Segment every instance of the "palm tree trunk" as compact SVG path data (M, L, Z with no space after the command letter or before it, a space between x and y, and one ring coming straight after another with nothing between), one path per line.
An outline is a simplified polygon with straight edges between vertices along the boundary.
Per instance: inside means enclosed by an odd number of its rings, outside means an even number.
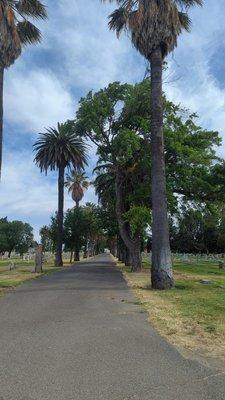
M58 268L59 267L63 266L62 254L63 236L63 219L64 199L64 173L65 169L64 166L60 166L59 168L58 183L58 203L57 228L58 228L57 235L57 244L56 255L55 264Z
M3 144L3 94L4 76L4 68L2 67L0 67L0 180L1 178L2 166L2 162Z
M151 56L151 134L152 156L152 216L153 220L152 227L152 269L151 273L152 287L156 289L167 289L173 287L173 277L171 255L169 239L169 230L167 210L166 185L165 168L164 140L163 135L163 115L162 92L162 73L163 61L161 49L157 48L153 52Z

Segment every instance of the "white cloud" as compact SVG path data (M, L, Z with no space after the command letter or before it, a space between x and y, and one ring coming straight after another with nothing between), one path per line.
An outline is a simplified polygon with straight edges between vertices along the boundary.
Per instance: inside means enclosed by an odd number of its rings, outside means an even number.
M225 4L220 0L215 3L213 0L208 0L203 8L196 8L192 13L193 24L191 33L182 35L179 40L179 45L169 61L169 69L165 74L165 82L164 89L169 99L190 109L191 112L196 112L199 116L199 122L204 128L212 130L218 130L223 139L223 145L219 150L220 155L225 156L225 88L217 82L223 77L215 76L212 71L213 60L215 52L219 45L225 47L225 43L221 39L224 35L225 28L222 15L225 13ZM167 79L170 83L166 83Z
M113 32L108 31L107 16L116 4L103 4L98 0L60 0L56 2L46 0L50 19L40 24L43 35L43 43L37 47L30 47L6 74L5 107L5 119L21 136L21 147L11 153L5 154L3 177L0 186L0 210L2 215L26 220L35 226L36 232L40 226L49 221L49 217L57 207L57 187L56 176L50 174L45 178L32 163L32 148L23 150L23 138L20 132L31 132L40 131L46 126L50 126L73 116L80 96L85 95L88 90L100 88L115 80L133 82L143 79L146 62L132 47L128 39L124 35L119 41ZM192 13L193 27L191 33L182 35L179 40L179 45L170 59L168 80L176 79L173 83L166 83L164 87L170 99L187 107L199 114L201 122L205 128L219 130L224 137L225 125L225 89L219 86L210 68L210 63L213 58L216 47L219 43L223 45L225 4L223 0L207 0L202 8L196 8ZM85 197L84 201L94 201L95 197L91 187ZM66 208L72 206L72 202L66 194Z
M27 131L33 132L36 131L42 131L44 127L54 126L58 121L62 121L73 117L75 107L73 99L68 90L50 71L46 70L18 71L13 69L8 72L6 79L5 102L5 119L12 124L21 126Z
M5 158L6 159L2 179L0 186L0 218L7 216L10 220L19 219L29 223L35 228L36 238L40 226L49 223L50 217L57 209L57 173L50 173L46 176L42 174L33 162L30 152L25 151L20 153L8 153ZM94 193L94 188L90 187L86 192L82 202L83 205L86 202L96 202L96 197ZM74 203L65 189L65 209L73 207Z

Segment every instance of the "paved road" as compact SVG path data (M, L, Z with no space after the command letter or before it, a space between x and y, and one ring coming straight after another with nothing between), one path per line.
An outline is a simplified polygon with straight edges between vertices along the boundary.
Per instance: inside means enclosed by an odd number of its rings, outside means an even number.
M0 400L213 400L225 400L225 375L203 367L194 362L185 360L152 329L138 306L133 304L134 298L128 290L120 272L116 270L110 255L99 256L93 261L86 262L72 268L46 276L25 284L12 293L0 299Z

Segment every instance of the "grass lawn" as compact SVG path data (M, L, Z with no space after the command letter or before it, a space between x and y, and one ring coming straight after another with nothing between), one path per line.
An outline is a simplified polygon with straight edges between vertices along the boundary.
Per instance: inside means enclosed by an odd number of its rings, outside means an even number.
M61 268L54 268L54 260L50 259L47 263L44 264L43 269L43 274L38 274L33 272L34 268L34 260L29 261L25 261L18 258L10 258L12 259L0 260L0 294L1 296L4 292L14 288L24 282L31 279L37 278L37 277L57 270L61 270ZM9 266L10 262L14 262L16 264L16 268L10 271ZM67 260L65 262L65 267L69 264Z
M150 261L145 257L142 262L144 267L142 273L130 273L128 269L122 264L118 264L143 307L148 311L150 320L157 330L171 343L176 346L181 350L189 350L196 352L201 357L219 358L225 361L225 270L219 270L218 264L211 262L203 262L196 264L183 263L175 260L174 264L175 288L167 291L158 291L150 289ZM210 284L203 284L200 280L209 280Z

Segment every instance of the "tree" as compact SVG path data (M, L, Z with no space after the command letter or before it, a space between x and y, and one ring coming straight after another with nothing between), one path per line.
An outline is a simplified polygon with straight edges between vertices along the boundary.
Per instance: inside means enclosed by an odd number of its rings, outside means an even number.
M43 251L52 251L53 247L53 240L52 240L50 228L48 226L44 225L45 226L41 227L39 232L41 237L41 244L43 247Z
M12 256L11 255L12 251L15 251L22 255L33 245L33 229L28 223L24 223L21 221L9 221L5 219L0 222L0 252L8 251L8 257Z
M57 128L48 128L45 133L41 133L39 138L34 145L34 148L36 152L35 160L34 160L38 167L47 174L48 170L58 170L58 204L57 225L58 229L57 238L57 244L55 264L57 266L63 266L62 256L63 234L63 220L64 198L64 182L65 168L69 169L72 167L76 170L83 169L87 162L86 147L82 139L78 137L74 131L73 125L69 122L58 124Z
M152 240L152 267L151 276L153 288L160 289L167 289L173 287L173 280L172 265L169 238L169 230L167 212L165 165L163 130L162 76L163 60L177 45L177 38L184 28L187 32L190 27L190 21L187 12L182 11L195 4L200 5L203 1L199 0L116 0L119 7L110 15L109 28L115 30L118 35L124 30L130 30L132 42L138 51L150 62L151 68L151 134L152 156L152 231L153 235Z
M133 270L137 270L141 269L141 258L139 245L140 241L138 237L132 238L127 228L127 224L123 218L123 213L128 210L124 202L124 182L130 166L134 164L134 152L138 152L139 146L139 140L138 133L132 131L126 128L126 116L123 112L133 92L133 87L127 84L123 85L117 82L115 82L104 89L94 94L91 91L85 98L81 99L76 121L75 122L75 128L79 135L89 138L94 144L98 146L97 152L99 156L99 168L104 168L104 162L110 168L109 175L114 176L114 195L116 202L115 206L117 219L121 237L132 255ZM123 103L124 107L120 108Z
M15 251L17 251L20 255L21 256L29 250L29 248L33 246L33 229L28 223L24 223L20 233L20 235L17 242L15 246Z
M71 175L67 175L65 185L68 189L69 194L71 191L72 195L72 198L76 204L77 209L79 206L79 204L82 199L84 195L84 190L88 188L89 184L88 179L85 174L84 172L78 171L72 171Z
M70 250L71 252L71 261L72 263L72 258L73 252L74 250L74 261L79 261L80 259L80 253L81 247L83 244L83 238L84 232L86 228L83 212L81 208L80 207L76 207L72 209L71 209L66 212L65 219L65 237L64 235L66 248Z
M8 222L7 218L1 218L0 221L0 254L4 254L8 249L7 232L7 227L9 222Z
M124 85L114 82L107 87L95 93L89 92L86 97L81 99L75 123L75 128L80 135L87 136L97 146L98 164L96 169L97 175L95 182L95 186L101 202L104 206L116 209L117 213L116 217L119 224L120 234L130 253L134 252L135 259L133 269L138 270L141 266L141 262L139 245L140 239L135 240L130 234L129 227L123 217L131 206L144 206L151 209L152 199L151 184L151 154L150 150L151 142L149 135L151 121L149 100L151 89L149 78L142 82L134 85ZM185 200L205 201L210 198L214 197L215 186L211 177L212 166L220 161L215 153L215 146L222 144L217 132L207 131L196 124L197 116L166 100L165 95L163 99L164 107L164 131L166 147L166 161L167 193L169 205L169 212L173 214L177 211L181 197Z
M43 19L47 18L46 7L38 0L3 0L0 5L0 175L1 177L2 157L3 133L3 92L4 70L10 67L21 54L22 47L31 44L35 44L41 42L41 34L38 28L34 24L30 22L30 19Z
M84 247L86 253L90 248L92 255L102 247L103 236L103 232L100 227L99 214L99 207L91 203L87 203L85 206L77 207L67 210L65 217L65 234L64 236L66 248L71 251L71 262L72 260L72 254L74 250L74 261L79 261L80 257L79 256L81 248Z

